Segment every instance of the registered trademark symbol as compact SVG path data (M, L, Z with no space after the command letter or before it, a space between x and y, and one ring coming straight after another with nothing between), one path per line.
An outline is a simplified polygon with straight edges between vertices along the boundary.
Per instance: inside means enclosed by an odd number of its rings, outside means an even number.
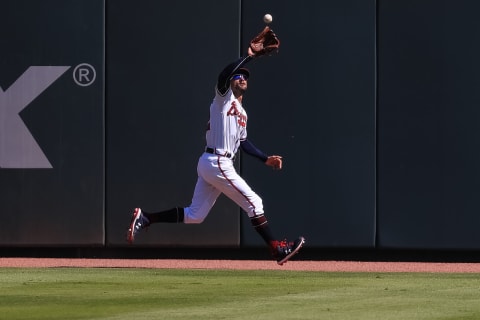
M94 67L89 64L85 63L84 63L77 65L74 69L73 74L73 78L75 82L77 85L85 87L86 86L90 86L95 81L96 77L96 72Z

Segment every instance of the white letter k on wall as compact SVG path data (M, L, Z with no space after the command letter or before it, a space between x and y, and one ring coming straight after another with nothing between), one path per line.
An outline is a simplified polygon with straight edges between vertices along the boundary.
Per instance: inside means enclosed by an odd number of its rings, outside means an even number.
M52 166L21 118L19 113L35 99L64 73L71 67L67 66L31 66L5 91L0 87L0 168L52 168Z

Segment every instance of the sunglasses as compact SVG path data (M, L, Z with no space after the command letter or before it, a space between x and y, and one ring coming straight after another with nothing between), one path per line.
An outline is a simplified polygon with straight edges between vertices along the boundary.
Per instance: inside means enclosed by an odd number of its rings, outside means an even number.
M231 79L232 80L247 80L247 77L245 75L241 74L235 74L237 75L233 75Z

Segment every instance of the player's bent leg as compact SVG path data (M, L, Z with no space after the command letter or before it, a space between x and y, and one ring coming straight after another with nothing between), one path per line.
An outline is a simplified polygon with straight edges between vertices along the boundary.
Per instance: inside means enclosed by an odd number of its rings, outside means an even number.
M282 265L294 256L303 246L305 242L305 237L300 237L292 242L285 240L279 241L274 238L270 229L267 218L264 214L262 200L236 172L228 175L229 187L224 192L228 197L234 201L247 213L250 218L251 223L254 228L270 248L270 252L279 265Z
M184 218L184 223L189 224L199 224L203 222L209 213L211 209L215 203L217 199L220 194L220 191L210 184L206 182L203 178L199 176L197 181L191 203L188 207L184 208L185 215Z
M250 218L258 216L263 215L264 212L263 207L263 202L261 198L253 191L243 178L239 176L236 172L232 172L228 175L225 175L225 179L220 181L222 185L216 187L222 191L225 195L233 201L245 211Z

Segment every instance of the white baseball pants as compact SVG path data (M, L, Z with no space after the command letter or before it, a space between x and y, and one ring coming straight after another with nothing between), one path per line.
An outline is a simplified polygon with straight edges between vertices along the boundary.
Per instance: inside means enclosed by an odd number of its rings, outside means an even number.
M207 153L203 153L199 160L197 168L198 177L193 196L191 206L184 208L185 217L184 218L184 223L189 224L202 223L215 203L219 195L222 193L232 200L244 210L250 218L263 214L263 205L262 200L238 174L233 165L233 161L226 157Z

